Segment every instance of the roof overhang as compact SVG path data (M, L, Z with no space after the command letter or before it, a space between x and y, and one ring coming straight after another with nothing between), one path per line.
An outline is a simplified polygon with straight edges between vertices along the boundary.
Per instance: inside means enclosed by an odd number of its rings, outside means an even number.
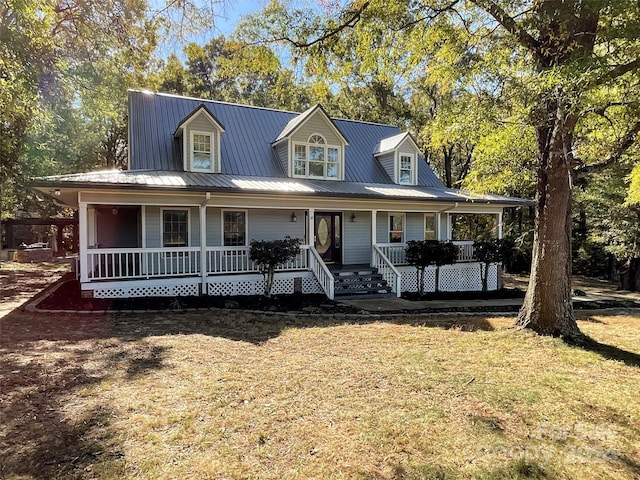
M201 104L179 122L174 133L174 137L178 137L182 135L184 128L200 114L205 115L222 133L226 130L223 125L208 108L203 104Z

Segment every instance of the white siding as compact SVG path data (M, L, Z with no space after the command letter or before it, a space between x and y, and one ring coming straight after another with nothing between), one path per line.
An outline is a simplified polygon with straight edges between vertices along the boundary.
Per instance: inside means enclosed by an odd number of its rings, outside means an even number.
M388 212L384 211L379 211L377 214L377 221L376 225L377 237L377 243L389 243L389 217Z
M343 215L344 228L343 243L343 263L348 264L369 264L371 259L371 216L370 212L360 212L345 211ZM356 216L356 222L351 222L351 217L354 212Z

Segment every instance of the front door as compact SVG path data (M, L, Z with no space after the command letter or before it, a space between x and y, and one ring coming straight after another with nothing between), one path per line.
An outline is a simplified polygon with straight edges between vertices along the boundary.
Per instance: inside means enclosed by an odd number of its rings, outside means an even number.
M341 248L342 214L334 212L315 212L315 248L325 263L341 263Z

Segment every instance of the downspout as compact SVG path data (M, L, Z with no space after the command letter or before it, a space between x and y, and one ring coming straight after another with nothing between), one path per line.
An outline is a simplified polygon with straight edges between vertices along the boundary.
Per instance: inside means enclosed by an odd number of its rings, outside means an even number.
M201 293L204 295L208 294L207 289L207 259L206 242L207 238L206 219L206 208L211 198L211 192L206 192L204 201L200 205L199 209L200 229L200 259L201 281Z

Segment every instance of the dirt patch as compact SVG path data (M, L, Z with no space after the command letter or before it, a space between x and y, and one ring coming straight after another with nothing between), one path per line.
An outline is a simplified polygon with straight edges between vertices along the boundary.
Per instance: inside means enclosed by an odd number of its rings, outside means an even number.
M11 262L3 262L0 268L0 318L18 308L44 289L46 287L59 279L71 269L67 262L50 262L34 264L30 264Z

